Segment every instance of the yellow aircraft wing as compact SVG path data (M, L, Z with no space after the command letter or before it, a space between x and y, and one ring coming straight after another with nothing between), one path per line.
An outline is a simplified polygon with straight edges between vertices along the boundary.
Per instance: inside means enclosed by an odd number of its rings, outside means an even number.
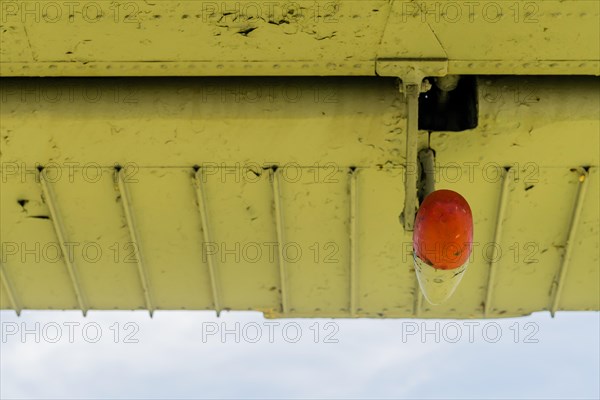
M98 2L77 6L71 3L2 1L1 51L0 198L0 309L163 310L260 310L270 317L492 318L525 315L542 310L600 310L600 177L600 65L599 2L590 1L477 2L451 2L411 2L359 1L275 3L252 9L239 2ZM416 175L415 160L407 159L412 113L403 84L449 75L469 76L478 123L467 129L417 129L415 144L435 149L435 188L459 191L473 209L475 241L469 267L454 296L444 305L432 306L422 296L414 273L411 231L401 222L407 178Z

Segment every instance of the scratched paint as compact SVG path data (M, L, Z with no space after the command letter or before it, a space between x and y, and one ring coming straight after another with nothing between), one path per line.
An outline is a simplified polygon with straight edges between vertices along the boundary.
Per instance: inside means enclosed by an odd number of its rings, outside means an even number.
M59 256L35 250L36 242L45 247L57 241L34 167L25 176L11 167L18 163L62 166L61 177L53 185L69 240L80 243L74 259L91 309L144 309L144 298L135 264L130 262L129 233L114 179L114 165L132 163L131 199L156 309L211 309L213 305L201 223L193 187L194 166L207 167L207 207L219 262L223 309L267 310L270 317L303 316L350 316L350 167L356 167L356 316L402 318L414 316L418 289L412 266L411 232L404 232L399 217L404 201L404 138L406 115L395 80L382 78L286 79L263 78L230 80L95 80L96 89L125 88L125 97L105 97L94 103L88 99L44 101L7 92L1 111L2 196L0 233L3 243L25 244L26 248L4 248L2 264L23 309L74 309L78 307L66 266ZM439 165L436 189L454 189L470 199L477 235L473 261L453 297L440 307L421 303L420 317L481 318L487 291L489 263L485 245L493 241L501 184L495 174L508 164L518 163L519 179L511 182L499 263L489 317L524 315L549 308L580 179L576 167L590 166L589 183L559 308L570 310L598 309L598 151L598 81L594 78L493 77L478 80L480 125L466 132L432 132L430 142ZM273 192L269 171L275 163L286 172L281 183L284 240L301 245L305 259L296 261L289 248L289 314L281 313L280 269L276 259L271 260L268 243L277 242ZM278 95L255 102L236 101L230 90L242 87L241 93L256 93L257 88L281 87L282 81L311 95L295 102ZM36 80L37 91L71 87L75 82ZM100 246L105 256L99 260L80 251L86 242ZM82 168L94 162L103 170L96 182L96 175L82 175ZM13 308L7 294L0 295L1 308ZM314 87L326 88L325 97L314 98ZM514 88L523 88L528 97L514 97ZM12 92L22 81L5 80ZM255 260L257 248L262 249L265 259ZM319 101L335 93L335 102ZM302 173L297 182L292 172Z

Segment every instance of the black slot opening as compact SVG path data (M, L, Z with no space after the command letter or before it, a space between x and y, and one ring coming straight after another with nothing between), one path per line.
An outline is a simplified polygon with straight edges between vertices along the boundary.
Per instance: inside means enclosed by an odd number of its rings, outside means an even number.
M453 90L445 92L439 89L434 83L429 91L420 94L419 101L419 115L418 126L419 130L434 131L463 131L477 127L478 117L477 83L475 76L462 76L459 81L457 87ZM431 78L429 78L430 83L435 81Z

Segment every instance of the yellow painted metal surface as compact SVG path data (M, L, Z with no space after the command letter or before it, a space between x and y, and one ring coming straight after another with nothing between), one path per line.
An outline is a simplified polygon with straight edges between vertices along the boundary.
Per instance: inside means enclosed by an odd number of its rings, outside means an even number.
M412 265L412 232L405 232L398 218L404 203L404 170L415 166L404 160L406 109L394 78L253 78L45 80L5 79L2 86L0 223L2 279L0 298L2 308L45 309L78 309L77 285L89 309L212 309L259 310L272 317L374 317L471 318L513 316L551 309L556 300L558 310L599 310L599 209L600 87L597 77L483 77L479 79L479 126L464 132L433 132L428 139L437 156L437 187L458 191L472 204L476 242L471 263L454 296L444 305L432 306L421 298ZM73 281L57 242L57 229L65 236L79 280ZM54 196L44 196L37 166L42 166ZM150 296L144 296L141 270L145 274ZM122 166L122 186L116 179L115 164ZM50 205L60 212L60 222L50 216ZM127 201L134 219L125 216ZM498 221L501 202L506 210ZM502 252L492 258L495 245Z
M306 1L285 2L271 1L91 1L81 2L41 1L32 2L1 0L0 5L1 18L0 43L0 76L138 76L333 75L400 76L410 69L428 70L427 75L464 74L575 75L600 75L600 4L595 0L479 1L392 1L380 0Z

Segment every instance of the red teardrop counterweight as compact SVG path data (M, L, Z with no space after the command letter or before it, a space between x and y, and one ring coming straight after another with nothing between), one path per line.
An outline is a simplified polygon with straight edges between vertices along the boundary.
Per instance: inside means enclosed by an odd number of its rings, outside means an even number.
M458 285L466 269L472 249L473 235L473 224L472 213L468 203L460 194L450 190L439 190L433 192L426 197L419 209L416 216L413 235L414 265L421 290L429 302L433 304L441 304L450 297Z
M417 256L427 264L438 269L455 269L465 264L468 260L472 249L473 233L472 213L468 203L460 194L450 190L439 190L433 192L425 198L417 213L413 237L413 246Z

